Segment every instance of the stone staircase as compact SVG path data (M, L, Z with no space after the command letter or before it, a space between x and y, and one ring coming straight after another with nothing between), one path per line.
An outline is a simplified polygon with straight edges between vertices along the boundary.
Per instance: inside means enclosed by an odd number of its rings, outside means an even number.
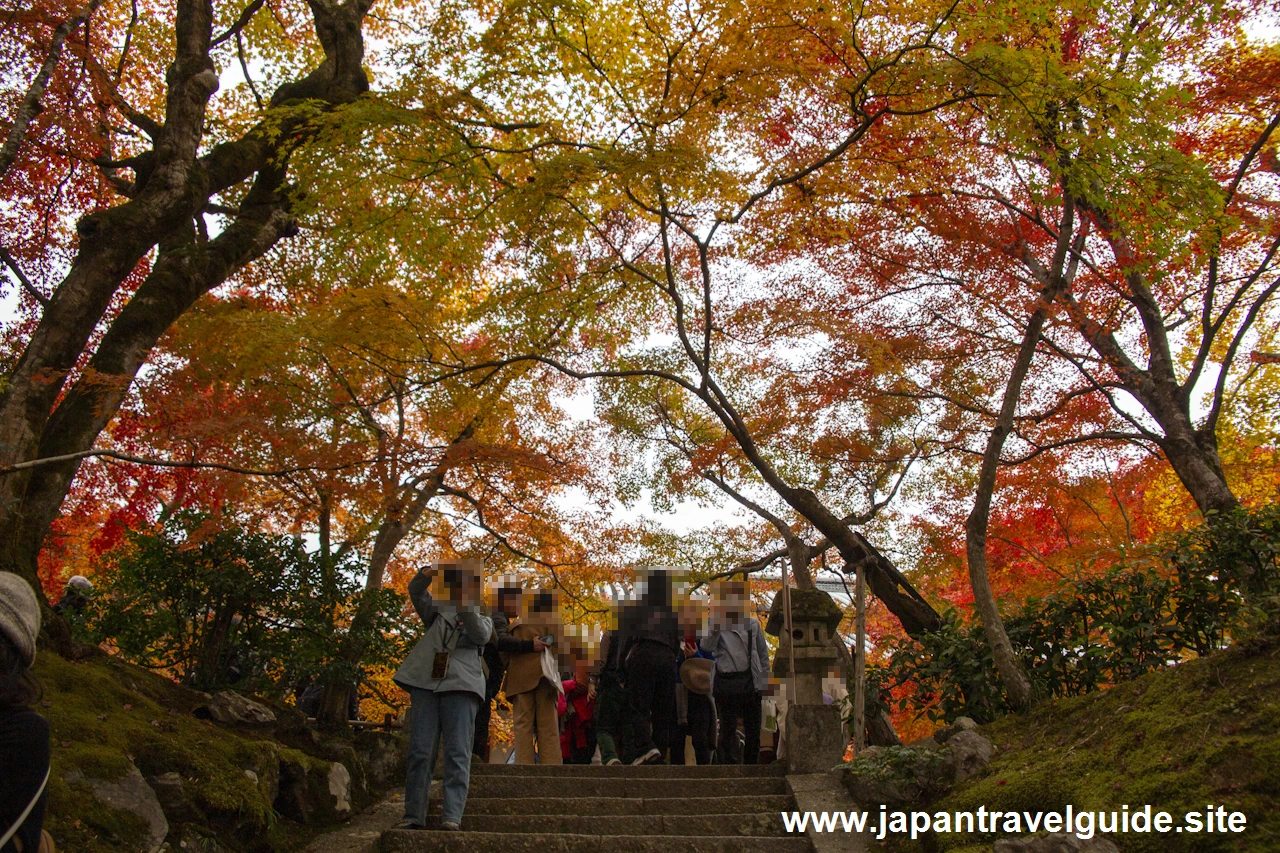
M611 853L814 853L807 836L785 833L780 812L797 808L781 764L758 766L659 766L629 767L474 765L462 832L438 831L440 801L432 797L428 831L390 830L381 835L380 853Z

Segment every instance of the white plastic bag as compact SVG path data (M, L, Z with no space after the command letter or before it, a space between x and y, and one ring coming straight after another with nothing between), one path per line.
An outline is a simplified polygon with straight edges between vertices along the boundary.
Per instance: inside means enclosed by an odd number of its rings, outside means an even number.
M541 661L542 675L553 684L559 693L564 693L563 685L561 681L556 657L550 648L545 648L542 653Z

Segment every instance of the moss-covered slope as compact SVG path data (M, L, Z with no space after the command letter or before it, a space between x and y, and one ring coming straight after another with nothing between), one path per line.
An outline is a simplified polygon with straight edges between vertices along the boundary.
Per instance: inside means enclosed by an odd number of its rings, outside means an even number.
M1107 691L1046 703L1029 715L1007 717L982 729L999 750L985 772L958 785L929 808L948 811L975 810L980 806L1005 811L1061 809L1070 803L1077 808L1117 810L1124 804L1169 812L1180 822L1183 813L1213 804L1246 813L1249 828L1242 834L1125 834L1113 839L1124 853L1209 853L1213 851L1280 851L1280 647L1249 651L1231 650L1149 675ZM955 835L938 837L941 850L990 851L991 839Z
M126 774L130 760L146 776L175 772L181 775L188 798L204 817L201 822L218 828L228 842L244 849L288 847L285 836L298 830L279 820L273 811L269 779L276 766L280 748L269 731L258 734L229 729L191 716L191 710L203 701L202 695L141 669L105 656L74 663L48 653L39 655L35 669L45 691L38 709L51 723L53 760L46 825L62 849L86 853L111 853L134 849L146 831L140 819L129 813L109 809L96 800L84 786L63 779L71 768L90 778L117 779Z

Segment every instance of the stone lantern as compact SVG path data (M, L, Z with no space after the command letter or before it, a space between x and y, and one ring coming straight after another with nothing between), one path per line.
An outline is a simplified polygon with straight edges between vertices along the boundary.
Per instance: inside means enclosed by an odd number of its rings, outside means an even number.
M786 678L793 658L795 671L794 683L788 688L789 705L786 715L786 762L790 773L824 773L842 760L847 741L839 706L823 704L823 678L835 677L843 681L843 662L832 642L843 616L843 611L828 594L820 590L793 589L790 593L792 630L789 635L785 629L784 599L781 593L775 595L765 630L779 640L772 667L774 678Z
M804 705L823 705L822 680L828 677L842 678L842 658L832 642L844 614L828 593L818 590L792 589L791 594L791 615L792 629L789 637L786 633L782 594L775 595L765 630L780 639L772 668L773 675L779 679L787 676L793 649L795 665L794 703Z

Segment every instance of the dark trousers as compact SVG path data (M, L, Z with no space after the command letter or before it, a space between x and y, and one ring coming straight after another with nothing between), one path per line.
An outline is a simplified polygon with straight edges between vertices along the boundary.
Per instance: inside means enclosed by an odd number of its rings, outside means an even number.
M472 751L473 755L479 757L483 762L488 763L490 755L490 725L492 706L492 701L481 701L475 717L475 727Z
M496 660L490 661L487 654L488 648L486 646L486 662L490 664L489 677L486 684L486 698L481 702L476 714L475 723L475 730L472 753L481 759L484 763L488 763L490 758L490 724L493 700L500 690L505 672L500 666L500 662Z
M679 729L675 742L671 744L671 764L685 764L684 743L685 737L691 737L696 763L700 765L710 765L715 742L716 716L711 697L697 694L689 693L687 697L686 723Z
M581 746L571 743L569 747L570 754L562 759L564 764L591 765L597 745L596 728L594 723L587 725L585 732L585 744Z
M717 762L724 764L734 763L732 747L739 718L743 725L745 740L742 763L754 765L758 763L760 750L760 734L762 722L762 692L754 690L728 694L716 692L715 697L716 709L719 715L720 729Z
M625 738L626 762L632 760L655 748L664 751L672 741L677 719L675 700L675 685L678 679L675 651L670 647L658 642L641 640L633 648L626 661L625 691L632 718L629 736Z
M595 737L601 749L602 761L606 763L612 758L621 759L626 737L630 735L630 707L616 672L607 671L600 676L594 714Z

